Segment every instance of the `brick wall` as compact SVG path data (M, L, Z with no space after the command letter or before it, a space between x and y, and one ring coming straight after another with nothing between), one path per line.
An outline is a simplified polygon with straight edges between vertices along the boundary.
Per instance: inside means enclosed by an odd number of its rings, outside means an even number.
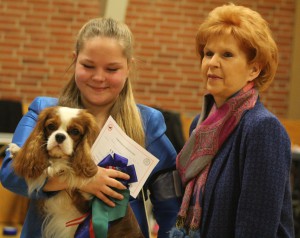
M66 68L70 65L75 35L83 23L89 18L98 16L100 12L100 5L98 0L81 1L77 0L0 0L0 98L18 99L28 103L35 97L39 95L57 96L68 77L65 73ZM180 112L194 114L200 111L204 84L199 75L199 62L195 53L194 38L197 27L210 10L217 6L227 2L219 0L129 0L126 18L126 22L134 33L136 42L136 57L139 67L139 78L134 84L138 102ZM270 24L279 47L280 55L279 67L275 80L270 88L260 96L270 110L280 117L286 117L288 112L289 78L291 65L293 26L295 0L263 0L257 1L239 0L234 2L251 7L261 13Z
M74 44L75 36L82 25L86 21L91 17L99 16L100 9L98 1L60 0L0 0L0 98L15 99L28 103L35 97L40 95L57 96L68 77L64 74L72 60L72 53Z

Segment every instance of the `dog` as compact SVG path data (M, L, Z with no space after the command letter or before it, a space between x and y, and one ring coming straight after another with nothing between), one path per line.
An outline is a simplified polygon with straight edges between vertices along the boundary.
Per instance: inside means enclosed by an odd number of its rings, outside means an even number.
M69 238L74 237L79 224L68 226L67 223L81 217L89 212L92 195L83 192L77 189L94 179L98 169L92 158L91 151L91 147L98 135L100 130L92 114L84 109L78 109L58 106L54 106L42 110L39 116L35 127L24 144L22 148L13 143L9 145L9 150L13 158L12 163L14 170L17 175L25 178L28 186L28 193L31 194L40 190L43 186L47 178L56 177L61 181L68 185L68 189L59 191L54 195L40 201L39 208L44 218L42 229L42 238ZM112 238L121 236L124 237L140 238L144 237L139 227L138 223L129 204L124 218L122 218L112 223L109 228L108 237Z
M97 173L97 166L92 159L91 147L99 133L99 128L93 116L84 109L77 109L57 106L47 108L41 111L35 127L22 148L20 148L15 144L9 144L9 150L13 157L12 165L16 174L25 178L28 186L28 193L31 194L40 190L43 186L47 178L58 177L60 181L68 184L68 189L59 191L57 194L41 201L39 206L43 216L45 218L42 227L42 237L53 237L62 238L73 237L78 226L72 226L66 227L66 222L80 217L89 210L89 202L93 195L82 192L78 188L91 181Z

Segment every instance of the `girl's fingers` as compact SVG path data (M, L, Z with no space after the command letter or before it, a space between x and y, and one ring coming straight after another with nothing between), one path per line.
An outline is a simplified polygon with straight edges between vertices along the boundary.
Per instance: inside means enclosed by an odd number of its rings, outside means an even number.
M122 182L115 180L117 179L110 179L109 184L106 184L110 187L111 187L122 190L126 189L127 187L121 183Z
M106 196L101 192L98 192L96 195L97 197L109 206L114 207L115 207L115 203Z
M110 206L113 207L115 206L115 203L109 198L119 199L117 200L121 200L125 197L123 195L115 191L109 187L105 187L107 188L102 191L97 192L95 195L105 203Z
M130 179L130 176L127 174L120 171L115 170L113 169L109 169L110 177L118 178L126 180Z

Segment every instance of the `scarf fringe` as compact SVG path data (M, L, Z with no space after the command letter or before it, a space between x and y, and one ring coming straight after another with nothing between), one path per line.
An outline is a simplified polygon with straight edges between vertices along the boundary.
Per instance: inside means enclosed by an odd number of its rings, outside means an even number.
M198 230L190 230L189 232L185 232L187 231L183 228L181 229L179 229L175 227L174 227L170 230L169 237L170 238L201 238L200 233L200 231Z
M186 217L180 216L178 216L176 222L176 227L177 229L181 229L184 228L185 223L186 219Z

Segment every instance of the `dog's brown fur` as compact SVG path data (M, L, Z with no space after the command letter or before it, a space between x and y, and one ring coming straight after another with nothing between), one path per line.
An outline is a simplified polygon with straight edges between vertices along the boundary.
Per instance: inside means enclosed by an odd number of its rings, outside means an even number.
M144 236L142 233L137 220L130 206L131 205L128 205L126 215L122 218L112 222L108 232L108 238L144 238Z

